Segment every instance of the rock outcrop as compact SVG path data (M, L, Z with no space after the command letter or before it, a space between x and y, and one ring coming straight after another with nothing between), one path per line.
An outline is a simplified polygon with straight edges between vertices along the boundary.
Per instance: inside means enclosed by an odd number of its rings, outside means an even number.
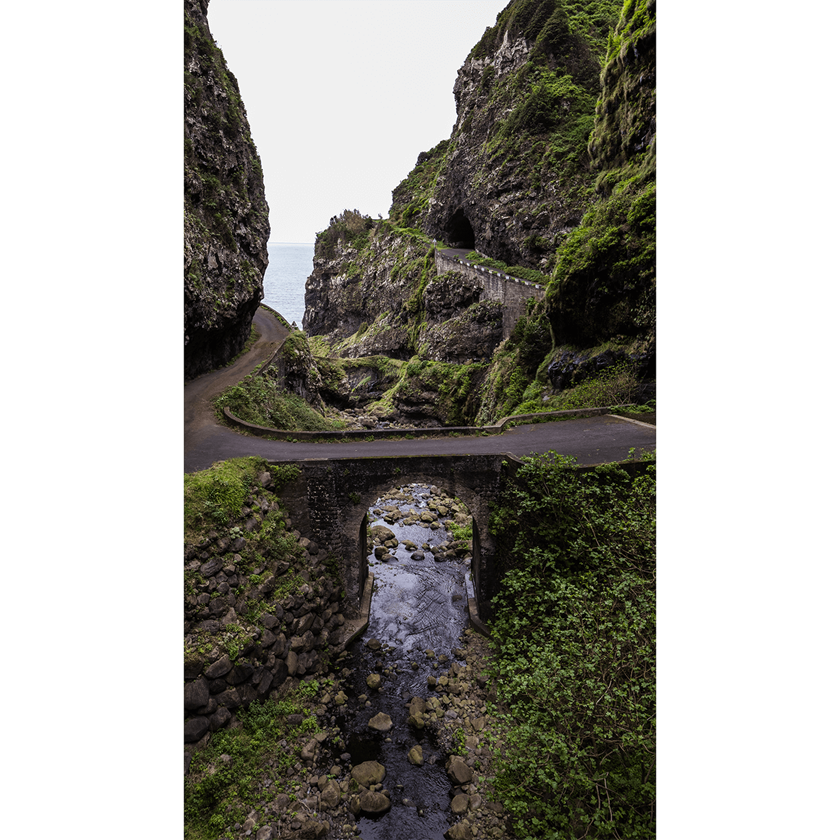
M492 422L509 414L586 405L609 405L629 395L635 400L655 394L655 370L655 0L617 0L582 4L566 0L512 0L470 53L454 84L458 118L450 137L418 157L416 166L394 191L389 219L377 221L347 210L318 235L314 271L307 283L305 332L325 338L329 356L361 359L376 355L409 362L399 368L399 381L356 394L354 405L380 418L455 425ZM519 301L521 309L497 305L466 275L446 272L452 263L433 265L435 246L479 250L482 260L546 286L544 298ZM570 396L590 375L617 379L615 384Z
M185 378L189 379L227 362L241 350L249 335L251 321L263 295L262 281L268 261L269 222L260 160L250 134L246 112L236 82L210 32L207 20L208 0L185 0L184 207L184 282Z
M563 0L514 0L499 14L495 26L488 28L457 74L454 90L458 118L450 138L419 157L416 168L395 190L390 215L456 247L472 248L507 263L549 270L561 239L577 225L587 206L586 186L588 162L586 143L592 127L599 86L600 59L618 10L588 4L585 24L574 5Z

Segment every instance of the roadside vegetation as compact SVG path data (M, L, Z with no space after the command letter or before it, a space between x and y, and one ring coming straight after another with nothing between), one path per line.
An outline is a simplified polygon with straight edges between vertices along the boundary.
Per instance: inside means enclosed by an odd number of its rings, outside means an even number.
M634 479L619 464L579 472L571 459L552 454L527 460L514 482L510 481L493 515L491 528L497 538L505 570L501 591L494 604L492 676L498 681L498 698L492 713L499 717L507 734L497 746L496 792L513 821L514 835L521 840L573 837L638 839L655 836L655 467L652 456L642 456L650 464Z
M544 286L549 282L550 278L548 275L534 269L527 268L520 266L512 266L508 265L502 261L486 257L475 251L470 251L465 258L468 262L494 269L515 277L537 283Z
M333 431L345 427L341 421L326 418L315 410L307 401L297 394L278 388L277 369L273 364L247 376L239 383L223 392L215 401L216 414L221 423L226 421L222 410L226 407L241 420L258 425L284 430L315 431Z

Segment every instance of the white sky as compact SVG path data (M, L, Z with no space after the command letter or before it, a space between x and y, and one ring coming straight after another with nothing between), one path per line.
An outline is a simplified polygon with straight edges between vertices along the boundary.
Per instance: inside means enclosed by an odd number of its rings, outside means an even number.
M330 218L349 207L375 217L388 214L392 191L413 167L419 154L449 136L456 118L453 88L458 70L473 46L507 4L507 0L210 0L208 16L211 31L238 81L254 139L262 160L273 242L313 242L316 233L328 227Z

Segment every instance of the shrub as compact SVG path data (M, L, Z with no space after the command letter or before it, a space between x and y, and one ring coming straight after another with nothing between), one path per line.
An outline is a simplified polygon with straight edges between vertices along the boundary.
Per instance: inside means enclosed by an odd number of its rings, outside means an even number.
M496 534L505 572L499 596L495 600L493 676L498 680L498 713L507 728L505 743L497 750L500 760L494 788L513 820L516 837L648 838L655 835L655 467L634 480L616 464L586 472L573 469L573 460L551 453L543 458L527 458L515 481L508 483L492 516L491 530Z

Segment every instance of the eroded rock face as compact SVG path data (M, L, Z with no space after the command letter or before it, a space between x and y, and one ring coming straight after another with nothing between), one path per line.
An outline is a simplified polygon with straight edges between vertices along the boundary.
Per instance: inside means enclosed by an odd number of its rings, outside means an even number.
M263 295L262 279L268 263L267 243L269 234L268 209L265 198L262 170L236 80L214 42L207 23L208 0L185 0L185 67L184 280L185 378L189 379L227 362L241 350L250 332L250 323Z
M331 344L359 333L353 343L341 348L340 355L349 358L379 354L406 360L412 355L408 326L411 314L408 302L426 274L435 274L431 243L420 237L405 237L384 223L373 227L373 221L361 216L350 216L346 213L321 235L316 243L313 272L306 283L303 329L308 335L323 335ZM362 229L353 239L340 237L341 219L348 217ZM331 234L337 241L325 243L323 234Z
M592 115L600 88L599 75L602 46L613 20L608 14L591 16L586 35L570 18L576 12L560 0L553 3L510 3L473 49L459 71L453 89L458 117L450 140L419 156L415 169L395 191L391 215L457 247L474 249L510 264L546 270L560 239L577 225L586 208L587 200L578 189L587 165L585 143L587 130L574 128Z

